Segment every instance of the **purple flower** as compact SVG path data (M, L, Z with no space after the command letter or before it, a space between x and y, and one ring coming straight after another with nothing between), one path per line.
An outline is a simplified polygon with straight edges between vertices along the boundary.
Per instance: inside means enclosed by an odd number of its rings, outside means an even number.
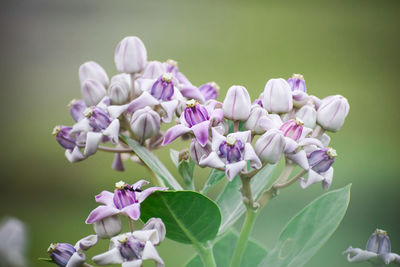
M180 118L180 124L174 126L168 129L164 137L163 145L167 145L173 141L177 138L187 133L192 132L199 143L203 146L205 146L209 138L209 129L211 126L215 126L221 122L223 118L223 110L218 108L214 109L213 108L212 102L210 106L204 106L200 104L195 100L191 100L187 101L186 107Z
M293 74L291 78L288 79L288 82L292 91L299 91L306 92L306 86L304 78L304 76L300 74Z
M169 101L171 100L174 93L174 87L173 76L169 73L165 73L161 75L160 76L153 85L150 92L152 96L159 100L165 101Z
M250 160L251 167L258 169L261 167L261 163L252 146L250 141L251 135L251 131L242 132L238 132L230 134L226 137L222 135L212 127L212 151L208 156L204 155L200 160L199 164L202 166L208 166L212 168L225 168L225 174L230 182L240 171L246 171L247 163Z
M210 99L217 99L220 88L215 82L209 82L199 87L199 90L204 97L204 98L206 101Z
M134 220L138 220L140 216L140 203L144 201L150 194L157 190L165 190L168 188L158 187L153 187L146 189L142 191L141 186L149 183L145 180L141 180L131 186L122 181L115 184L115 189L113 193L107 191L103 191L98 195L96 197L96 201L105 205L100 206L93 210L89 215L86 221L87 224L91 224L101 220L108 217L121 214L129 217Z
M84 111L87 107L84 101L83 100L79 100L73 99L68 105L68 106L70 109L70 114L76 123L82 119L86 117L84 115L83 113Z
M228 91L224 100L223 104L223 108L224 116L229 119L235 121L239 120L243 121L247 120L250 114L251 106L251 102L250 97L246 88L242 86L231 86Z
M303 125L304 125L303 121L297 118L296 118L283 123L280 129L283 133L283 135L297 141L299 140L302 134L303 129Z
M72 127L64 126L57 126L53 129L53 133L52 134L56 137L56 141L65 149L69 149L71 150L75 148L76 144L76 139L71 137L70 134Z

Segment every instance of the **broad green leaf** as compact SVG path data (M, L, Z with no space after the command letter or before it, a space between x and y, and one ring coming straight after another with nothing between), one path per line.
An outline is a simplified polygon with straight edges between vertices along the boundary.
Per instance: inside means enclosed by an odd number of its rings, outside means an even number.
M225 177L225 173L222 171L216 169L212 169L202 190L201 192L202 194L206 194L210 189L222 179Z
M218 197L216 202L220 208L222 216L222 222L219 231L219 235L223 234L228 228L238 220L245 211L245 207L242 202L242 196L239 190L241 185L241 181L239 177L235 177L232 182L230 182L226 185L224 189ZM254 198L257 199L265 188L267 188L272 185L276 177L272 177L271 175L276 165L268 165L260 171L251 179L251 186Z
M190 190L195 190L194 182L193 180L193 176L195 164L190 157L188 160L183 160L179 163L178 167L178 171L182 177L185 185L185 189Z
M158 158L151 152L136 141L129 138L121 134L120 137L135 153L151 170L155 172L158 177L165 183L165 185L172 189L178 190L182 190L182 187L180 185L171 174L168 170Z
M161 218L166 227L167 237L173 240L183 243L195 243L193 244L203 243L209 240L213 240L216 236L221 222L221 215L218 206L211 200L202 194L192 191L157 191L149 196L141 205L141 218L144 222L153 217Z
M309 204L295 216L290 221L284 228L276 245L263 261L260 266L289 267L300 267L307 263L311 258L324 244L338 227L344 216L348 206L350 198L350 192L351 184L337 190L326 193L319 197Z
M217 267L223 267L230 266L234 251L236 243L238 239L238 235L232 231L228 231L225 235L214 244L213 249L214 256L216 263ZM253 241L249 240L246 246L240 267L253 267L258 265L267 254L267 251L262 247ZM185 267L202 267L204 266L201 259L199 255L195 255L189 262Z

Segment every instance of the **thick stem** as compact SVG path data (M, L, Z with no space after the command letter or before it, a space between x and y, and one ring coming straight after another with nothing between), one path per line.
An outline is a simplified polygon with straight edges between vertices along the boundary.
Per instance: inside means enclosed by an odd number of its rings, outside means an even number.
M292 172L295 167L295 165L293 164L288 164L286 161L286 164L281 174L278 179L277 179L275 183L278 184L286 182L286 181Z
M233 121L234 131L234 132L238 132L239 130L239 121Z
M216 267L216 264L213 253L212 248L211 246L206 247L208 248L201 247L201 249L197 249L200 256L203 262L204 266L211 267Z
M233 267L239 267L241 264L242 259L245 248L256 219L259 212L249 207L247 207L245 220L240 233L238 241L235 248L231 265Z
M317 125L314 130L312 134L312 137L315 138L320 139L323 134L324 134L325 130L326 129L324 129L319 125Z
M132 221L132 219L128 217L129 225L131 233L133 233L134 229L133 219Z

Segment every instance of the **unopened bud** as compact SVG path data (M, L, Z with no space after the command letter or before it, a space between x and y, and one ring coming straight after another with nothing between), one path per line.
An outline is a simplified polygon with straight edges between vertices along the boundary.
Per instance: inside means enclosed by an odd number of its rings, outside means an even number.
M97 81L103 85L103 87L107 88L109 84L109 79L104 69L97 63L93 61L88 61L90 62L86 62L80 66L79 71L79 77L81 85L85 82L84 81L88 79Z
M106 94L106 90L104 86L98 81L90 79L86 79L82 84L81 89L82 97L87 107L88 106L93 106L98 104L103 98Z
M84 118L85 117L83 113L84 111L87 107L84 101L83 100L79 100L73 99L68 105L70 113L70 114L75 121L77 122Z
M126 37L118 44L116 48L114 60L116 65L116 67L119 72L132 73L137 73L143 70L147 63L147 52L145 47L143 43L139 38L134 36L129 36L131 37Z
M154 229L157 230L159 238L159 242L156 244L154 245L157 245L165 239L166 232L166 228L163 222L160 218L150 218L143 227L142 230L150 230Z
M242 121L247 120L250 114L251 106L251 101L248 92L245 87L241 86L231 86L228 91L224 100L223 104L223 108L224 116L229 119L236 121L241 119Z
M265 130L260 124L260 119L261 119L267 115L267 111L265 109L258 105L253 105L251 109L250 115L248 119L245 123L244 126L247 130L251 130L253 133L257 134L261 134L265 132Z
M165 64L162 63L158 61L149 61L142 73L141 78L152 79L156 79L162 74L167 72Z
M301 119L297 118L295 119L293 119L286 122L280 127L280 129L283 133L283 135L297 141L299 140L302 134L304 122Z
M114 76L111 80L111 81L109 89L108 94L113 105L118 105L126 103L129 99L129 94L131 86L131 79L130 75L126 74L121 74Z
M334 132L339 131L343 125L345 119L348 114L349 110L349 104L346 98L340 95L333 95L335 96L330 96L323 99L319 108L317 112L317 120L318 124L322 126L326 130Z
M296 117L300 119L304 122L304 126L310 128L314 128L316 124L317 113L313 105L305 105L299 109L296 113Z
M278 113L286 113L292 110L293 105L292 94L290 87L287 81L281 78L276 79L270 79L267 83L264 90L263 105L265 109L269 112Z
M134 113L130 122L131 128L134 134L139 138L142 143L147 139L156 136L160 131L160 117L158 113L153 110L149 107L144 108L139 110Z
M94 222L93 226L96 233L99 237L104 239L108 239L119 234L121 232L122 228L120 218L116 215L113 216L107 217L101 220Z
M259 137L255 144L255 151L258 156L262 162L267 163L274 164L279 161L282 156L285 146L285 139L281 132L275 129L271 129Z

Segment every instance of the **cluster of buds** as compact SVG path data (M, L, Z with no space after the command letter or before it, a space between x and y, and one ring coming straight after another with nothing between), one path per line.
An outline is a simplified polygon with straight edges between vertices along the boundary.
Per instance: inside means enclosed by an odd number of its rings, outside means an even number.
M119 135L124 134L144 145L147 149L152 150L159 148L165 134L161 130L161 123L169 123L173 121L174 115L180 116L187 101L193 99L203 105L209 105L218 95L219 86L214 82L210 82L198 87L194 86L178 68L177 62L172 60L164 62L156 61L148 61L146 47L138 37L125 37L117 46L115 52L115 61L116 69L120 72L110 79L104 69L94 61L90 61L81 65L79 69L79 78L81 86L81 100L72 100L68 107L75 124L71 126L56 126L53 132L58 142L65 150L65 155L70 162L81 161L94 154L100 149L115 153L113 168L120 171L124 170L123 159L135 157L121 157L121 153L130 151L125 144L119 141ZM109 144L103 147L102 143Z
M306 85L303 75L295 74L289 79L270 79L266 84L264 90L256 100L252 102L247 89L242 86L234 86L230 87L222 103L214 100L202 104L195 100L189 100L176 125L170 128L165 134L163 144L168 144L180 136L186 137L190 134L193 138L190 147L192 159L202 167L207 166L225 171L228 180L232 180L236 175L250 171L249 166L253 169L259 169L264 164L276 164L283 156L289 164L299 166L309 173L307 179L300 178L300 187L305 188L317 182L322 182L323 188L327 189L331 185L333 174L332 165L337 155L335 149L328 147L331 138L324 132L328 131L335 132L340 130L349 111L348 101L344 97L339 95L331 96L321 99L307 93Z
M157 190L166 190L166 188L157 187L153 187L142 190L142 186L148 184L146 180L141 180L131 185L122 181L116 182L114 192L103 191L95 197L96 202L103 204L92 211L89 215L86 221L87 224L93 224L95 233L80 240L74 246L68 243L52 243L48 249L50 259L44 259L50 261L61 267L74 267L85 266L86 256L84 252L97 244L100 239L110 239L110 247L108 251L93 257L92 261L99 265L121 264L128 266L142 266L143 260L150 260L155 262L158 267L164 266L164 263L154 247L158 245L165 239L166 233L166 229L164 224L160 218L152 218L148 220L141 230L133 231L133 224L130 222L131 232L121 234L122 228L121 220L119 216L127 216L131 222L138 220L140 216L140 203L144 201L150 194Z

